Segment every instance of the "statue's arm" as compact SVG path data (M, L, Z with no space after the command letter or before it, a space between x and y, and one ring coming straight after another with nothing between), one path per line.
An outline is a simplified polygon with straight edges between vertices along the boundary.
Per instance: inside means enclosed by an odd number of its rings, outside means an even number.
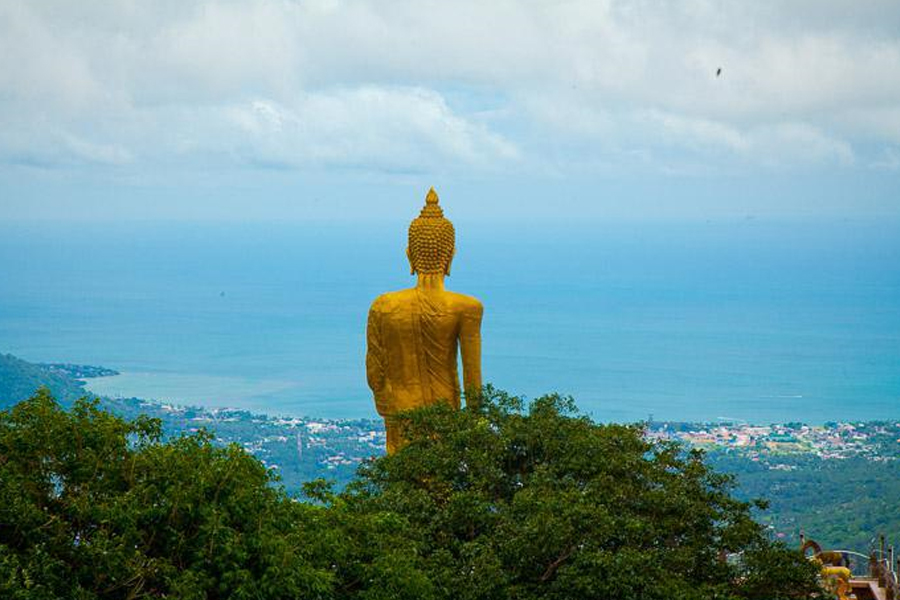
M460 347L462 359L464 388L467 406L474 406L478 404L482 385L481 362L481 326L483 314L483 306L477 300L473 306L464 311L460 327Z
M380 398L380 393L384 385L385 374L384 361L384 353L381 336L380 319L380 315L373 306L369 312L367 323L367 338L366 369L368 385L375 395L376 403Z

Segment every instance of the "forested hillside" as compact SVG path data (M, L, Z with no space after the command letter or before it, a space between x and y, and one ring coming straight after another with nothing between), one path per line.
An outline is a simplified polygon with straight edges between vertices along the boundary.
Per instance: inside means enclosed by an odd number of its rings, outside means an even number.
M862 458L830 460L801 456L779 458L779 464L792 467L773 469L763 461L751 461L742 457L710 456L710 463L719 470L734 473L739 483L738 495L743 498L767 498L770 508L757 514L760 521L772 525L775 531L784 532L791 543L797 543L800 530L826 548L854 550L865 552L877 541L878 535L885 534L891 543L900 543L900 460L869 460Z
M25 361L10 354L0 354L0 408L11 406L33 395L36 389L41 386L47 387L61 403L68 404L84 394L84 390L80 382L63 372L54 372L46 367Z

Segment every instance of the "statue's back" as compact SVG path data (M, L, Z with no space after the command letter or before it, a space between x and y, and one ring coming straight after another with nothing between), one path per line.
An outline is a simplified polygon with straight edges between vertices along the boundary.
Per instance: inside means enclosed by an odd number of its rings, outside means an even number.
M480 302L472 297L444 290L430 291L414 288L381 295L372 305L369 318L369 327L370 385L376 392L376 406L380 414L388 415L445 400L458 409L460 405L460 388L458 370L458 348L461 335L468 329L467 324L480 322L482 310Z
M455 250L455 233L452 223L444 217L435 192L431 188L426 197L426 205L410 225L407 252L412 274L418 276L416 288L383 294L375 300L368 314L366 367L368 383L373 392L377 411L385 418L388 452L393 452L403 444L403 436L395 414L443 401L459 409L461 399L457 356L461 352L467 406L478 401L481 384L480 356L481 352L480 326L483 312L481 303L473 297L444 290L444 279L449 273Z

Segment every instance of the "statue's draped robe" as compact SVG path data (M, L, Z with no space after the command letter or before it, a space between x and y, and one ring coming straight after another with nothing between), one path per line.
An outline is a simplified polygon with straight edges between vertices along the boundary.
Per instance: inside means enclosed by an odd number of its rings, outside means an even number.
M480 366L480 327L483 310L481 303L472 297L443 290L415 288L385 294L376 299L369 312L367 328L367 351L366 362L369 387L373 390L378 413L387 419L389 449L396 446L396 429L392 428L390 417L400 412L446 400L457 409L460 405L460 387L457 362L458 349L462 349L464 382L467 389L479 389L481 385Z

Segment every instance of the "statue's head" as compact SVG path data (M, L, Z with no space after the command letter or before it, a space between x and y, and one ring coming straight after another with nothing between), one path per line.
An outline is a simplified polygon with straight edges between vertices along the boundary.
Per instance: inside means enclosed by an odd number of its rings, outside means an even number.
M455 231L451 222L444 217L436 192L431 188L426 197L426 203L419 216L412 221L409 228L407 253L412 273L449 275L450 267L455 251Z

